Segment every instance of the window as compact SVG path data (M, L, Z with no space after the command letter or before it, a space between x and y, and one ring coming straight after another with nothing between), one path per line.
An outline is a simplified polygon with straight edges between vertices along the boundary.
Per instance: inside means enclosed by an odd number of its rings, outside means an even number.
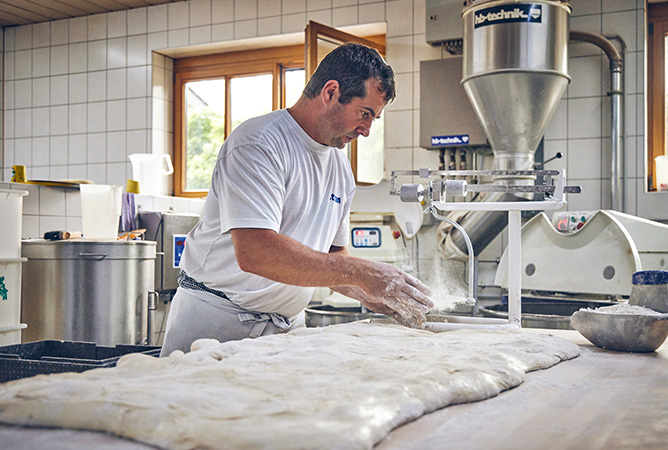
M648 4L648 26L647 49L648 70L647 79L647 140L648 144L647 161L647 187L649 191L657 190L655 158L659 156L668 154L667 148L668 144L668 128L667 124L668 118L668 102L666 77L668 73L666 69L668 58L666 58L668 34L668 3Z
M303 44L176 59L174 63L175 83L174 140L174 196L201 197L206 195L217 156L222 143L241 122L276 109L288 107L295 103L300 96L306 81L305 50ZM380 181L384 173L384 145L382 120L376 120L369 137L358 139L348 150L356 180L362 184L371 184ZM315 23L317 31L332 30L337 39L330 38L317 44L318 52L315 64L340 43L352 40L372 45L384 53L384 45L376 43L384 40L384 36L375 36L368 41Z
M192 197L205 196L209 187L213 168L221 145L234 128L247 119L293 104L305 86L303 45L297 45L268 49L263 49L178 59L174 63L175 81L175 162L174 193L178 196Z

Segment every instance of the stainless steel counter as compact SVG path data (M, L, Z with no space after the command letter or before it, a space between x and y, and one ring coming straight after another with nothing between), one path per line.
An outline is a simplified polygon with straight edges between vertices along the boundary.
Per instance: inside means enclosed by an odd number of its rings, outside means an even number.
M441 449L447 447L462 449L613 449L636 448L649 449L668 448L668 342L655 353L645 354L619 353L596 348L573 330L530 330L536 332L549 333L564 337L582 346L582 355L574 360L561 363L549 369L529 373L523 384L494 398L480 402L452 406L439 410L394 430L376 447L380 450L403 449ZM0 425L0 442L5 450L47 448L54 450L81 450L88 449L139 450L153 447L103 434L71 430L33 429Z

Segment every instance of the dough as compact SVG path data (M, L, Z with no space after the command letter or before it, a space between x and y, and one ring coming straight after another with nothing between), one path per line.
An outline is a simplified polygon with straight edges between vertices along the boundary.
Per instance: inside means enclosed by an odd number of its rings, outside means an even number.
M482 400L520 384L528 371L546 368L579 355L579 347L571 342L548 335L526 333L519 330L462 330L445 333L435 333L392 325L353 323L320 328L302 328L289 333L220 344L208 340L196 343L197 350L186 354L177 352L163 359L137 354L123 356L115 368L101 368L77 374L43 375L0 385L0 423L108 431L118 435L170 449L268 448L275 449L331 448L336 449L370 448L397 426L436 409L452 404Z

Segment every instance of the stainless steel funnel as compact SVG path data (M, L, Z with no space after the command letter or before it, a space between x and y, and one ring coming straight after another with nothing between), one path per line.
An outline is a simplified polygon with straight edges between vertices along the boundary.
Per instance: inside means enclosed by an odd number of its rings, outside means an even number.
M487 136L494 154L494 170L534 170L534 154L570 80L567 72L570 6L568 0L535 0L526 3L515 0L466 0L464 4L463 76L462 83ZM469 234L476 254L480 253L506 225L505 213L476 212L468 215L460 223ZM465 256L466 246L461 235L453 231L446 242L446 254ZM534 180L530 177L504 176L494 182L510 184L533 184ZM507 193L497 200L510 201Z
M533 169L534 153L549 123L570 80L567 72L570 8L567 1L547 0L522 3L511 0L468 0L463 12L464 28L464 54L462 83L490 142L495 156L494 169Z

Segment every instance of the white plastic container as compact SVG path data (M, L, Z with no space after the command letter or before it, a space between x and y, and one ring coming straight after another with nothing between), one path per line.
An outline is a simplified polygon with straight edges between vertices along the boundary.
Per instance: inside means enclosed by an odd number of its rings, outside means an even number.
M21 258L21 251L20 246L21 240L22 226L23 196L29 195L27 191L17 191L0 189L0 211L2 211L2 220L0 220L0 236L2 236L0 243L0 259L17 258Z
M112 185L86 184L81 184L80 186L82 213L82 222L83 238L87 240L116 240L118 235L119 222L121 213L122 195L122 186Z
M664 155L655 158L656 166L656 185L658 191L668 191L668 156Z
M21 309L20 305L21 297L21 274L22 262L26 261L26 258L13 258L11 259L0 259L0 345L8 345L21 343L21 330L27 326L20 323Z
M161 195L165 176L173 173L173 166L169 154L157 155L146 153L138 153L129 155L133 170L133 180L139 183L139 193L145 195Z

